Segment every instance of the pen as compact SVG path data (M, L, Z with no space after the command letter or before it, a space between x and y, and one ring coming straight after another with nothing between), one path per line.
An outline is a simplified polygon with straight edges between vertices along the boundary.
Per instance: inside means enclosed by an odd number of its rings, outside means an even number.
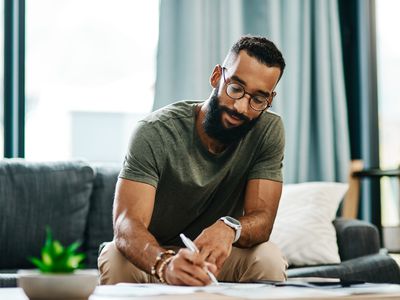
M190 251L194 252L199 253L199 251L195 244L188 238L182 233L181 232L180 237L181 239L184 244ZM213 273L212 273L208 270L206 270L207 273L213 283L218 285L219 283Z

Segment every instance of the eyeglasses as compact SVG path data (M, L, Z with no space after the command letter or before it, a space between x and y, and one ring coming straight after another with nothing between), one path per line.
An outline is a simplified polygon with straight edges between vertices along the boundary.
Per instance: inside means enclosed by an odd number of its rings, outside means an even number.
M244 87L238 83L232 82L227 82L225 76L225 72L226 68L223 66L222 70L224 81L226 85L226 93L231 99L237 100L242 99L246 94L250 96L249 104L252 109L256 111L262 111L272 106L270 103L272 99L276 94L276 91L267 96L259 95L253 95L245 91Z

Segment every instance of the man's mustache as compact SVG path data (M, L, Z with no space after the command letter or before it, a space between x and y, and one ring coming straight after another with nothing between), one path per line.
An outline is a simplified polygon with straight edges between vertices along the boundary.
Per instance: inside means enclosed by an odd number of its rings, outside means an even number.
M236 111L224 106L220 105L220 108L221 112L224 111L230 115L234 117L244 121L246 122L250 122L250 119L246 116L242 114L241 114Z

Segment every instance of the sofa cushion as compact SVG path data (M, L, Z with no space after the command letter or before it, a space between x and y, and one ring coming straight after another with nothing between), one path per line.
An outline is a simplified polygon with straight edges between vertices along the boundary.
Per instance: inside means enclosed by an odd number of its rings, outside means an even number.
M89 200L92 189L92 184L94 177L93 169L86 163L77 161L65 162L30 162L20 159L5 159L0 161L0 269L13 268L28 268L32 266L27 257L40 255L40 250L43 245L45 237L45 227L48 226L52 229L54 238L65 244L69 244L77 240L83 240L89 206Z
M279 207L270 240L274 242L279 246L286 257L290 265L297 265L295 266L340 263L337 241L336 232L332 222L334 219L340 202L348 188L348 184L332 182L305 182L307 183L291 184L284 185Z
M1 270L0 273L0 288L7 287L17 287L17 270Z
M121 166L112 164L95 164L91 166L95 169L95 176L93 190L90 202L90 207L85 235L85 242L84 246L87 254L86 266L92 268L97 268L97 261L99 245L103 242L113 240L112 210L115 188Z

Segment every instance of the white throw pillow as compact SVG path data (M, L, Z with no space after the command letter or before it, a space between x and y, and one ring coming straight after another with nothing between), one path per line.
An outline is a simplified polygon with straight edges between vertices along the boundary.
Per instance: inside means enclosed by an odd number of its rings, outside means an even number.
M305 183L284 185L279 207L270 240L279 246L288 261L289 265L301 266L308 265L341 263L338 251L336 232L332 222L335 218L338 207L342 199L348 188L348 184L329 182L309 182Z

